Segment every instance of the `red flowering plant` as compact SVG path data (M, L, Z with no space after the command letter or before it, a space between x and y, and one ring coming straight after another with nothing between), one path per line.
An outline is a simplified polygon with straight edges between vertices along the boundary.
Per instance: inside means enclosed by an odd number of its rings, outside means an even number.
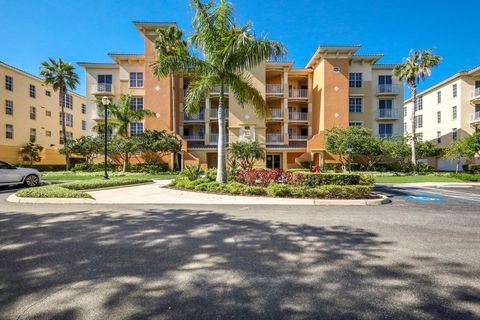
M268 170L262 169L264 170L243 170L237 172L235 180L240 183L248 185L254 185L267 186L271 183L273 183L299 185L303 183L303 173L288 173L283 171L279 169Z

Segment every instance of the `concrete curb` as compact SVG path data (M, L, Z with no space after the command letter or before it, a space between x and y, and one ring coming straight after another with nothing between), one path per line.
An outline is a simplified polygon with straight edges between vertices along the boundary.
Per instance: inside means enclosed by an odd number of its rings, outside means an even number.
M14 193L7 198L7 202L18 203L41 204L92 204L96 203L94 199L80 198L27 198L17 197Z

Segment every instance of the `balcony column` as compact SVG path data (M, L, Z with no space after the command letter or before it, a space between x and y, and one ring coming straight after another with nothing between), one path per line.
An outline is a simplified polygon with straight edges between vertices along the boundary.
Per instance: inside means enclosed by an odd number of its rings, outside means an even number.
M287 170L288 168L288 152L284 151L282 154L282 170Z
M288 145L289 144L288 129L288 122L285 122L284 124L283 141L285 145Z
M211 132L209 131L211 131L210 124L208 121L205 125L205 134L204 141L205 145L209 145L211 141L210 140L210 136Z
M205 122L208 123L210 122L210 112L211 108L210 99L207 97L205 101Z
M284 97L288 98L288 70L289 69L285 68L283 74L283 83L282 81L283 87Z
M180 97L179 101L182 102L184 101L184 79L183 77L179 77L179 87L178 89L179 93L179 97Z
M282 105L283 107L283 118L284 122L288 122L289 121L288 106L288 98L284 98L283 101Z
M179 132L178 130L178 133L183 139L184 135L183 137L184 132L183 128L184 128L181 124L178 128Z
M181 102L179 104L179 114L178 112L179 118L178 116L179 124L179 128L181 127L180 125L184 123L184 104L185 103ZM180 128L179 131L182 135L183 133L183 132Z
M311 103L313 99L312 95L313 81L313 73L309 73L308 76L308 90L307 92L308 102ZM311 112L310 110L309 112Z

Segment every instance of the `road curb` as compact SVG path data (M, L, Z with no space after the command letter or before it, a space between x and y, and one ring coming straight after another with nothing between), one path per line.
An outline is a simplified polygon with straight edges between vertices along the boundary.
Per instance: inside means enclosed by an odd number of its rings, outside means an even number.
M14 193L6 199L8 202L15 203L41 204L92 204L96 203L94 199L80 198L31 198L17 197Z

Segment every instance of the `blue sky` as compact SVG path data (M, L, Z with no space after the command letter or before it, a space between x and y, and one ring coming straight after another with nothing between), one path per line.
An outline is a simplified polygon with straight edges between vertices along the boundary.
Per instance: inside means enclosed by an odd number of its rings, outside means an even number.
M290 60L294 60L296 66L303 68L319 44L334 44L339 45L362 44L361 53L385 53L381 63L399 63L411 48L422 48L437 47L436 53L445 58L440 66L433 71L433 75L420 88L433 84L461 70L480 65L480 44L478 30L475 26L477 14L480 10L480 0L460 0L457 6L444 0L413 1L333 0L324 1L298 0L232 0L236 10L236 16L239 22L252 21L256 32L269 34L271 39L282 41L288 48ZM109 62L107 52L134 53L143 52L143 40L131 21L175 21L188 33L191 27L192 11L187 0L146 0L142 1L110 0L55 1L39 0L0 0L0 19L2 26L0 30L0 60L31 73L38 75L40 62L50 56L63 58L72 63L82 61ZM81 84L76 91L85 95L84 71L78 67L78 72L81 76Z

